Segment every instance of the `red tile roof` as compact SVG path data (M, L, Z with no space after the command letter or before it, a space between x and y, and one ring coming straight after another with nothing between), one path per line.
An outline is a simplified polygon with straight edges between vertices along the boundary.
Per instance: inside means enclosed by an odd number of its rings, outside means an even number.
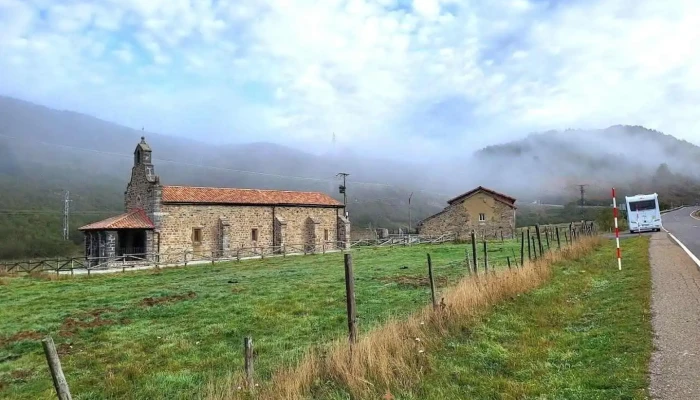
M326 194L318 192L309 192L253 189L197 187L177 186L162 186L162 203L214 204L247 205L294 205L342 207L343 204Z
M482 191L511 206L514 206L516 199L512 197L506 195L484 187L479 185L478 187L456 197L452 199L448 200L448 204L452 204L456 202L466 198L480 191Z
M153 223L143 209L136 209L126 213L87 225L83 226L78 230L107 230L130 229L154 229L155 227Z

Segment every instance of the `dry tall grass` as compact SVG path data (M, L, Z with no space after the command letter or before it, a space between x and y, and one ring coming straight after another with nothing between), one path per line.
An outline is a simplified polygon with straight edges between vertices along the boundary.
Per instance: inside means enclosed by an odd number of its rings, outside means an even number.
M311 397L323 397L323 393L318 392L317 382L329 382L351 393L353 398L380 398L389 389L397 387L407 387L418 381L423 373L429 366L425 355L442 344L443 338L452 332L468 329L474 318L499 301L511 298L536 288L547 281L551 275L553 263L579 258L598 245L602 239L583 237L579 241L559 252L552 252L532 263L526 263L525 267L466 278L440 295L441 307L435 311L431 304L404 320L393 320L367 333L351 348L346 340L337 340L325 354L313 350L304 357L298 365L277 371L270 382L261 385L252 396L247 390L242 389L244 380L240 374L234 374L225 382L211 383L206 387L205 396L208 400L246 398L269 399L301 399Z

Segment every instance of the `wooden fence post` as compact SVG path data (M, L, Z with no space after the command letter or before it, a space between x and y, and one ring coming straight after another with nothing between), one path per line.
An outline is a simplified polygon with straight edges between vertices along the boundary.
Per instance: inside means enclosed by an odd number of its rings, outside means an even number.
M509 271L511 269L511 265L510 256L507 256L507 261Z
M532 260L531 241L531 236L529 228L527 230L528 249L528 259L531 260Z
M548 227L547 226L545 236L546 240L546 244L548 252L550 249L550 232Z
M559 250L561 250L560 236L558 227L555 228L557 244Z
M532 247L534 259L536 261L538 257L536 241L535 235L531 237L532 243Z
M475 233L473 230L471 233L471 240L473 257L474 271L475 274L478 274L477 256L476 243Z
M503 232L504 231L500 230L500 235L501 243L505 242L504 241Z
M344 254L345 270L346 297L348 321L349 337L349 341L352 345L357 342L357 335L356 312L355 304L354 279L352 261L352 254L348 253Z
M524 266L524 246L525 232L523 231L521 231L521 239L520 258L520 265L521 267Z
M52 377L55 389L59 400L70 400L72 399L67 382L63 373L60 361L52 337L48 336L42 340L42 344L44 351Z
M430 255L429 253L427 254L428 270L429 280L431 292L431 297L432 303L434 310L438 310L438 305L436 300L435 291L435 286L434 282L432 264Z
M244 366L247 386L251 391L254 387L254 379L253 375L254 371L253 360L253 341L252 337L245 337L244 340L245 357Z
M538 223L535 227L536 231L536 235L538 246L539 254L540 258L543 254L545 252L543 251L543 247L541 239L541 236L540 227Z
M483 245L484 257L484 266L485 272L488 272L488 263L487 246L487 242L484 237Z

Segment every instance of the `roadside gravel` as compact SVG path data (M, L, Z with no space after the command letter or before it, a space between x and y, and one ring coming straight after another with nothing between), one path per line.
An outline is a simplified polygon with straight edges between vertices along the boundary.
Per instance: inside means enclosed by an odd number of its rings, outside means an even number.
M650 251L650 260L652 271L652 323L654 331L654 351L651 362L651 394L653 398L666 400L687 399L700 399L700 270L680 247L665 233L656 233L651 236Z

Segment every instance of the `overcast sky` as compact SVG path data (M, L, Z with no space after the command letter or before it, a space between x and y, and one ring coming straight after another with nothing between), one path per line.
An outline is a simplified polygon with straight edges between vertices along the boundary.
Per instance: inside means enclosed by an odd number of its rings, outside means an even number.
M334 132L339 145L411 155L441 151L453 154L470 152L484 145L506 141L538 130L605 127L615 124L644 125L699 144L700 68L700 1L687 0L570 0L496 0L462 1L424 0L200 0L0 0L0 93L58 108L82 112L136 128L183 136L199 135L216 142L268 141L300 145L314 142L316 151L330 145Z

